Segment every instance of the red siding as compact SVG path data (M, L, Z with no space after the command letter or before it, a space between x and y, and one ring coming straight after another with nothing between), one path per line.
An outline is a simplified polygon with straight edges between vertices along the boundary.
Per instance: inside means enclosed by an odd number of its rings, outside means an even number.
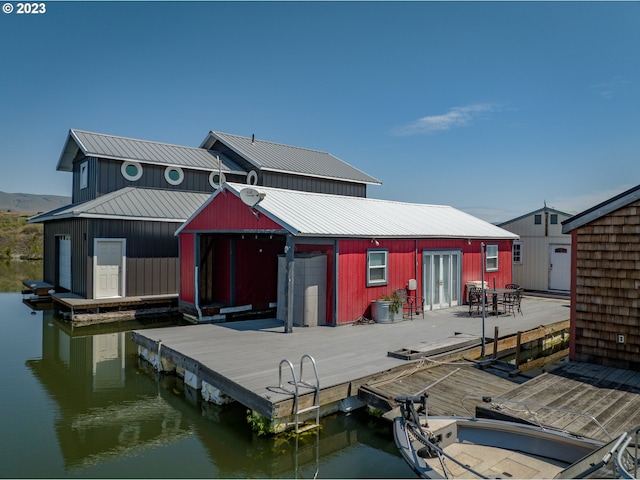
M272 240L236 240L236 305L242 305L251 304L255 307L266 308L270 302L277 302L278 255L284 251L284 237L279 237Z
M195 303L194 262L194 234L186 233L180 233L180 299L181 301L193 304Z
M423 292L422 277L423 273L422 256L424 250L453 250L462 251L461 280L461 299L465 297L464 286L469 281L482 279L480 240L449 239L431 240L378 240L379 245L375 247L389 249L388 285L381 287L366 287L366 271L367 249L375 248L370 239L347 239L339 241L338 272L334 271L334 245L296 245L296 252L319 252L327 254L327 322L335 325L353 322L364 316L370 318L371 301L392 293L395 289L405 287L409 279L416 278L419 295ZM253 231L284 232L282 226L262 215L257 216L233 194L219 194L193 219L184 227L181 236L181 301L193 303L195 298L193 280L194 259L193 255L194 235L188 232L198 231L203 232L229 231L244 232ZM284 236L275 234L272 240L260 239L236 239L235 292L235 305L247 304L264 305L277 300L277 256L284 251ZM216 263L220 268L216 283L216 293L230 300L232 291L229 280L234 267L230 262L230 244L224 233L220 233L220 238L216 245ZM485 272L485 280L492 286L501 287L512 281L511 240L485 241L486 244L499 244L499 270L495 272ZM334 295L338 300L337 318L333 318L334 307L333 303ZM338 285L333 285L336 272L338 276Z
M231 287L230 283L231 275L231 240L227 237L215 235L215 239L213 268L214 272L213 279L213 288L216 301L224 303L231 303Z
M260 214L256 217L249 208L239 198L229 192L219 194L194 218L185 225L183 231L242 230L255 230L282 231L282 227L265 216Z
M341 240L339 244L339 263L338 315L337 324L349 323L358 320L362 315L371 319L371 301L390 294L396 289L405 287L409 279L414 278L418 283L417 292L423 292L422 277L422 253L426 250L462 250L461 297L463 297L465 282L482 279L480 240L471 241L451 239L433 240L389 240L381 239L378 246L374 246L370 240ZM388 249L389 256L388 286L366 287L366 251L372 248ZM485 272L485 280L491 286L502 287L512 281L511 240L485 241L485 244L497 244L499 252L497 272Z

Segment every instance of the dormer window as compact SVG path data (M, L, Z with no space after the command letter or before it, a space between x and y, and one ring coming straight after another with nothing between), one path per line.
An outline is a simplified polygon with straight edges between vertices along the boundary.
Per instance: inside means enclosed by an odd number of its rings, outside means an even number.
M178 167L166 167L164 174L165 179L169 184L174 185L178 185L182 183L184 179L184 174L182 169Z
M137 162L124 162L121 166L121 172L124 178L130 181L136 181L140 179L143 172L142 165Z
M80 189L84 189L88 187L88 161L85 161L80 164Z

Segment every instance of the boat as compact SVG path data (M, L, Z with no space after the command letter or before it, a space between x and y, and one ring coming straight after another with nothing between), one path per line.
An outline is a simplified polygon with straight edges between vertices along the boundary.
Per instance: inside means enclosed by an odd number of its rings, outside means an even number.
M394 419L394 438L401 455L418 476L426 479L481 478L534 478L538 479L567 478L637 478L639 464L638 459L638 438L640 427L605 442L580 436L564 430L555 429L539 424L485 418L449 416L429 416L427 404L428 393L418 396L402 396L395 399L400 405L400 415ZM486 397L482 400L492 402L491 398Z

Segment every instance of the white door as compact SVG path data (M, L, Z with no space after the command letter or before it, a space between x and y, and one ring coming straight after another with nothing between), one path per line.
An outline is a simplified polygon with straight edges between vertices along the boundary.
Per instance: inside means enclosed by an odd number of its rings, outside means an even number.
M123 296L122 291L124 245L122 240L96 240L95 257L95 298L106 298Z
M61 236L59 239L59 251L58 274L58 285L61 287L71 291L71 240L70 236Z
M571 271L571 245L550 245L549 286L550 290L570 291Z
M459 304L460 284L460 252L444 251L427 251L423 253L423 284L426 309L435 309L448 308Z

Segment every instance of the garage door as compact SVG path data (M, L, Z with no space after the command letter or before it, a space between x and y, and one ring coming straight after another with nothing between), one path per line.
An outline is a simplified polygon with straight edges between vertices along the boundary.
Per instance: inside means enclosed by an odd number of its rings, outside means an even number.
M71 291L71 240L70 236L60 236L59 241L58 284L61 287Z

